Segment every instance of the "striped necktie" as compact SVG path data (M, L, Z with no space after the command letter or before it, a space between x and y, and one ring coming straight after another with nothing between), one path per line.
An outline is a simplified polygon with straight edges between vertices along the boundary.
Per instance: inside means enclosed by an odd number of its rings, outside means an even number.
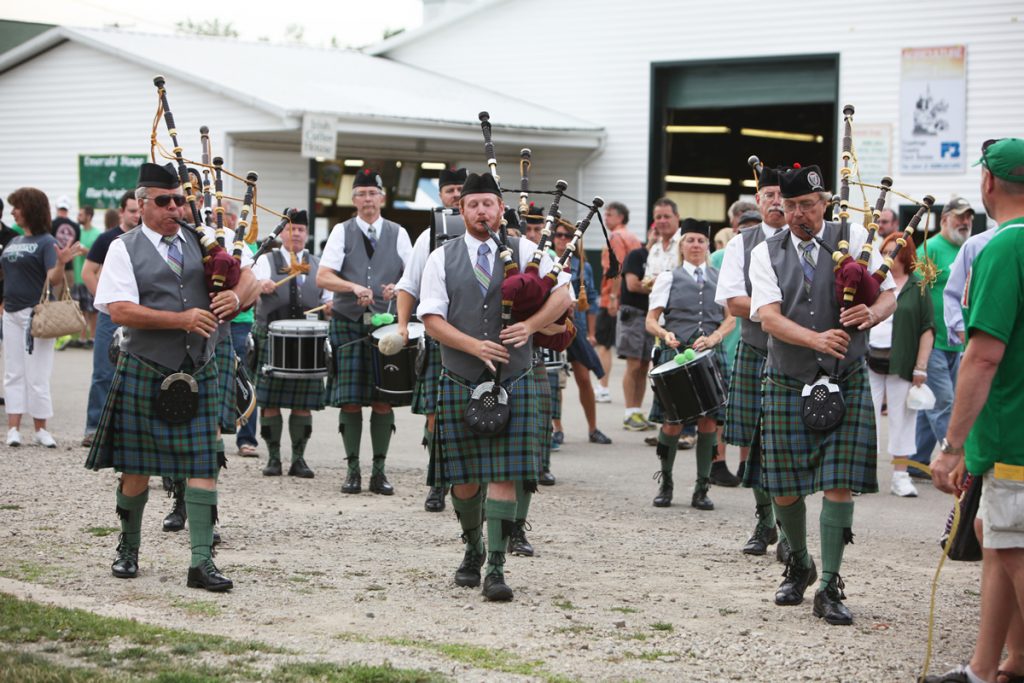
M171 269L180 281L183 271L183 262L181 250L178 244L177 235L172 236L162 236L163 242L167 244L168 250L166 260Z
M371 224L367 231L367 236L370 242L372 247L375 249L377 245L377 231L375 227Z
M815 245L811 240L802 244L803 253L801 263L804 273L805 287L809 289L813 281L816 268L812 253L814 249Z
M701 267L697 267L695 270L695 278L698 288L703 288L704 282L703 272Z
M474 271L482 293L485 297L489 287L491 276L491 269L488 261L489 249L488 244L481 244L478 248L478 256Z

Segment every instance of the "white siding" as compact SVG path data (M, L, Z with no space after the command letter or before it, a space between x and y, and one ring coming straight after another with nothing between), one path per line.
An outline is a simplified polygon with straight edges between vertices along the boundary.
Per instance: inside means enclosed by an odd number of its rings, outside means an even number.
M233 146L233 166L243 175L251 170L260 174L257 183L257 203L276 212L282 212L285 207L303 209L307 207L309 188L308 182L309 172L309 160L299 156L296 149L283 150L262 148L248 143L240 143ZM261 211L259 215L260 223L259 227L261 237L266 237L279 221L276 217Z
M1020 1L1006 0L973 3L917 0L897 3L869 0L854 7L840 3L819 3L814 6L756 2L708 3L691 0L644 0L630 3L588 0L498 2L435 33L430 33L396 46L387 56L419 67L441 71L451 69L451 45L458 45L460 53L479 57L458 61L458 78L542 101L545 105L586 119L606 128L606 150L587 166L581 195L624 201L634 213L632 228L640 234L645 226L651 63L660 62L810 54L840 53L839 107L848 102L857 106L857 121L892 122L895 188L915 197L931 192L942 203L955 190L979 206L977 170L969 168L966 174L901 177L898 173L900 48L962 44L967 45L967 147L969 160L987 137L1024 136L1024 23ZM528 21L530 49L524 49L522 21Z
M5 196L19 186L35 186L45 191L52 200L67 194L77 206L79 154L126 153L148 154L151 126L158 99L152 81L155 73L139 65L116 58L77 43L66 42L0 75L0 192ZM279 129L282 121L225 98L214 98L205 90L181 81L168 82L168 96L186 158L200 159L199 126L209 126L214 155L222 155L230 164L231 154L223 148L225 135L236 131ZM158 126L159 138L168 149L172 146L163 122ZM97 100L96 93L103 93L103 99ZM9 219L9 206L4 209Z

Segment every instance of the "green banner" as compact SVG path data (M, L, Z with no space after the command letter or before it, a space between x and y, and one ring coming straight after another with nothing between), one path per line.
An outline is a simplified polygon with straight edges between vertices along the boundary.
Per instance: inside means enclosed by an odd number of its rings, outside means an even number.
M91 205L98 209L118 208L121 196L127 191L134 191L137 183L140 166L148 160L145 154L107 154L105 155L79 155L79 184L78 205Z

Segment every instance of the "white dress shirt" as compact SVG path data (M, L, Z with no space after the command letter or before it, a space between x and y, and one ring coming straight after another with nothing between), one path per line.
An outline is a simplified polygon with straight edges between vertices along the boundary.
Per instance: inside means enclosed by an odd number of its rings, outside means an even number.
M751 255L751 265L749 271L752 284L751 321L760 322L759 309L765 305L782 302L783 298L775 272L771 265L767 242L763 242L755 247ZM867 231L860 225L850 224L849 253L856 258L862 247L867 238ZM869 261L868 270L873 273L884 261L878 251L873 250ZM803 259L803 242L791 232L788 235L799 259ZM895 288L895 283L889 273L881 284L881 290L886 291ZM811 256L817 264L820 246L812 240L813 248Z
M405 264L402 277L396 285L396 290L407 292L415 298L419 298L420 289L423 272L430 253L430 230L426 229L419 235L413 246L410 258Z
M745 260L744 241L741 233L732 238L727 244L719 273L715 299L716 303L726 306L729 298L748 296L744 274ZM765 239L770 238L780 230L762 223L756 228L752 227L747 229L760 229L764 235Z
M344 262L345 250L345 232L343 228L344 222L335 225L330 234L321 257L320 266L336 272L340 271ZM397 253L403 264L403 268L408 264L412 253L412 245L406 229L399 227L396 248ZM371 225L357 216L355 220L357 225L368 238ZM372 225L376 231L376 239L380 240L384 219L379 215Z
M273 254L269 253L261 256L256 262L252 269L255 278L259 281L272 279L273 271ZM333 293L324 289L320 289L321 303L325 303L329 301L333 300ZM279 248L272 251L280 252L286 265L291 263L291 252ZM305 261L308 253L305 249L296 254L296 261L301 264ZM299 287L303 286L306 275L300 274L295 278L298 282Z
M649 296L649 310L660 308L664 309L668 308L670 292L673 279L673 271L666 271L657 276L650 295ZM696 279L695 271L698 266L692 264L687 261L683 261L682 265L685 270L692 278ZM703 275L706 282L709 265L705 264L701 266Z
M450 300L447 292L445 276L445 248L439 248L430 253L422 275L420 290L420 301L416 315L422 320L425 315L438 315L446 319ZM491 273L495 273L496 246L492 238L482 242L467 232L462 238L471 265L475 266L478 259L478 250L481 243L489 246L487 257ZM525 238L519 239L518 259L520 270L524 270L537 248L536 244ZM539 265L539 273L541 278L549 272L554 264L550 257L544 254ZM569 284L570 274L566 268L559 274L556 285L553 290ZM497 267L502 267L500 262Z

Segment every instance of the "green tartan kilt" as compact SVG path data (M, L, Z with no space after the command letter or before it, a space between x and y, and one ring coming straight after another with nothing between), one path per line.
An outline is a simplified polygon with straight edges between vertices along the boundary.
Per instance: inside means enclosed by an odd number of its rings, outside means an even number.
M729 399L725 414L725 424L723 437L726 443L743 447L749 447L760 419L761 405L761 388L766 356L758 349L740 340L737 348L729 385Z
M440 344L430 338L426 338L426 346L423 352L426 353L426 362L423 373L417 379L411 405L411 412L420 415L430 415L436 411L438 380L442 369Z
M199 386L199 406L197 416L188 423L173 425L156 416L153 404L159 392L163 378L174 371L161 368L161 373L127 353L121 353L115 374L85 466L93 471L111 467L122 473L179 478L215 478L218 470L217 451L217 424L221 405L217 364L213 359L193 374Z
M561 378L565 370L560 368L556 371L546 372L550 398L550 418L553 420L561 420L562 414L562 399Z
M730 378L726 352L723 343L714 347L712 356L722 378L726 391L729 392ZM661 423L665 421L664 411L657 394L652 390L654 397L648 420L652 422ZM673 359L679 351L664 346L658 352L654 367ZM725 412L719 409L708 413L705 417L712 418L721 423ZM690 346L699 335L695 335L679 348Z
M509 395L510 420L503 434L490 437L476 434L465 425L463 417L475 385L454 378L444 370L439 380L438 400L428 482L432 486L448 486L460 484L511 481L536 482L540 469L540 435L537 431L539 407L533 372L531 368L518 377L502 382Z
M229 328L227 332L222 331L215 349L215 358L218 371L218 384L220 395L223 399L220 412L219 423L222 434L236 434L236 423L238 416L236 401L236 361Z
M329 336L334 356L335 373L327 378L326 403L333 407L352 405L368 406L373 402L387 403L393 406L403 406L411 403L411 397L388 396L378 392L374 384L373 363L369 339L371 327L359 321L351 321L335 317L330 320Z
M801 420L801 391L804 384L770 368L766 369L763 398L763 441L761 486L773 496L803 496L819 491L844 488L863 493L877 493L877 446L872 399L866 367L862 365L839 384L846 404L845 418L837 428L826 434L809 430Z
M264 374L258 370L270 364L270 348L268 330L267 326L255 325L251 331L256 345L256 355L258 360L256 378L257 404L263 408L283 408L305 410L322 410L324 406L324 380L274 377Z
M534 367L532 375L538 400L537 421L536 427L540 445L539 446L542 470L550 470L551 450L551 423L552 399L550 386L548 382L548 374L542 361Z

